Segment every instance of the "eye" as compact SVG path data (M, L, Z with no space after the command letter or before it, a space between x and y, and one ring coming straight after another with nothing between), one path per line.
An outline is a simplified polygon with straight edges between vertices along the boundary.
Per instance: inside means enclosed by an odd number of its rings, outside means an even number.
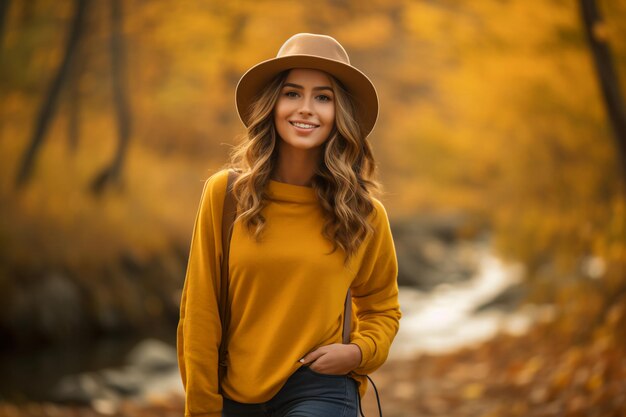
M332 101L332 98L326 95L319 95L318 98L322 101L326 102L327 101Z
M285 96L290 97L297 97L298 95L298 93L294 91L287 91L285 94Z

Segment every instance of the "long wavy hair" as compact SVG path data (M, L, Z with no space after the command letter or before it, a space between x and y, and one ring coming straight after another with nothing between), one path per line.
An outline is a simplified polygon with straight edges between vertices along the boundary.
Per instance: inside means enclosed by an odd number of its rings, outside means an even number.
M328 74L335 97L335 124L323 146L323 155L314 173L312 184L321 205L325 221L321 234L334 244L331 254L339 248L344 251L344 266L357 250L368 234L373 232L373 228L366 219L374 210L373 193L381 190L380 183L374 179L376 165L371 148L356 117L356 107L349 93L337 79ZM250 121L246 132L230 154L230 162L225 166L240 172L233 186L233 194L237 203L239 219L256 240L260 240L266 221L261 211L268 202L266 188L277 162L279 137L274 124L274 108L290 70L286 70L277 75L257 96L249 108Z

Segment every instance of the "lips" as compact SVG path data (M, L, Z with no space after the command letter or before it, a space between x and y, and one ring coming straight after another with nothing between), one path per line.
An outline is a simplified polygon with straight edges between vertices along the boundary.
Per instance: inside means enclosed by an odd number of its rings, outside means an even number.
M290 124L297 128L302 129L313 129L319 127L319 125L313 124L308 122L298 121L289 121Z

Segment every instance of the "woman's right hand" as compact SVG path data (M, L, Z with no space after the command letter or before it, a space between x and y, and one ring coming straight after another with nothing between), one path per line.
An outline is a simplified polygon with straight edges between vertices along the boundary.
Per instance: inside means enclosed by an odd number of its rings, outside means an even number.
M342 344L337 343L323 346L322 346L313 351L306 354L299 362L309 366L313 371L324 374L337 375L344 375L348 373L359 366L362 356L360 348L355 344Z

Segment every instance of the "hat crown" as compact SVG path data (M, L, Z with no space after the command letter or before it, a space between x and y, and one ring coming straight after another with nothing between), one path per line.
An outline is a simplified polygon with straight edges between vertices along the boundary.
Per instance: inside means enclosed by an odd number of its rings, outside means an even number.
M277 58L294 55L309 55L337 61L350 65L350 61L347 53L338 41L331 37L326 35L322 35L306 33L300 33L291 37L282 45L277 54Z

